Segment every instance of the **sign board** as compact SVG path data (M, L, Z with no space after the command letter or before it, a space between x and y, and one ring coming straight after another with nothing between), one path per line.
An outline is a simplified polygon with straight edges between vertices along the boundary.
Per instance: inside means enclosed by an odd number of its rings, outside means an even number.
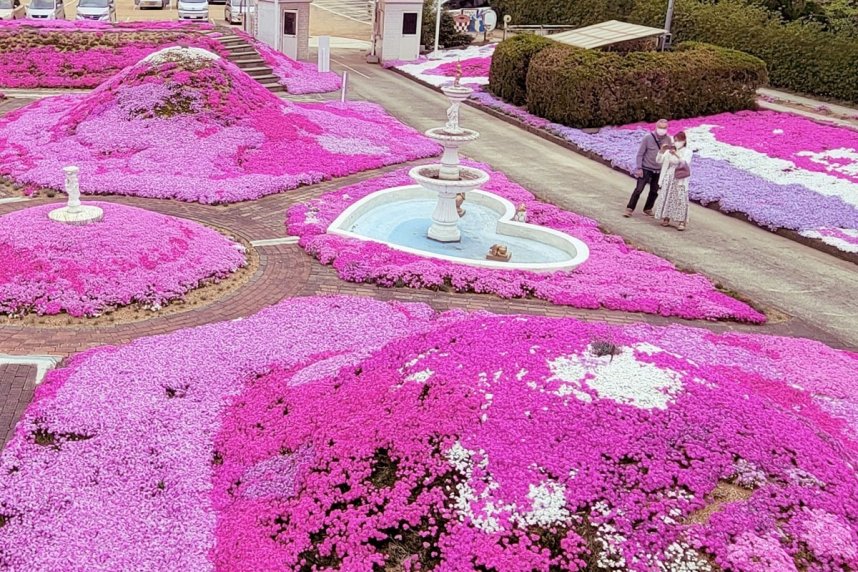
M490 8L477 8L475 9L465 9L449 10L448 12L453 18L458 32L463 33L480 34L493 31L497 26L498 20L497 13Z

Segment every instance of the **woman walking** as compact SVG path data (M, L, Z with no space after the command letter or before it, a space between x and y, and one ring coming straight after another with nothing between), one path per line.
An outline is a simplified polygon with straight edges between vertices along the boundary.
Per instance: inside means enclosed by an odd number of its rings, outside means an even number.
M685 230L688 222L688 188L691 172L690 166L692 155L691 151L687 146L687 138L684 132L676 133L673 145L664 145L659 152L656 159L662 166L659 182L660 192L654 206L654 216L661 221L662 226L668 226L673 222L677 223L677 230L681 231Z

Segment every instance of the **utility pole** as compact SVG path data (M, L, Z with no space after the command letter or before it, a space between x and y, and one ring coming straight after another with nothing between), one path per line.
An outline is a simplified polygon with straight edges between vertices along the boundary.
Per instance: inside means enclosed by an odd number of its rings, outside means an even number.
M449 0L436 0L436 4L435 8L436 14L436 21L434 41L434 49L431 55L430 54L430 59L437 59L440 57L439 50L439 44L441 21L441 11L442 5L446 3Z
M662 45L662 51L670 47L672 36L671 31L672 23L674 12L675 4L675 0L669 0L668 5L665 22L664 28L665 32L665 36Z

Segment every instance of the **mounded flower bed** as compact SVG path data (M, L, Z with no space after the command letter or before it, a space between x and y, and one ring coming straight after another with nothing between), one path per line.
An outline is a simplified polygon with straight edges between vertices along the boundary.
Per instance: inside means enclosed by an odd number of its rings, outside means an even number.
M94 88L128 66L135 64L149 54L169 46L181 45L202 48L226 56L226 51L218 41L199 32L215 29L209 25L191 25L175 22L141 22L112 25L106 23L57 20L41 21L28 19L0 23L0 86L8 88Z
M0 548L10 569L212 570L413 570L518 572L597 569L785 572L854 569L858 562L858 479L853 468L858 450L857 356L806 340L735 334L721 335L690 328L617 327L571 320L452 312L435 316L427 306L383 303L364 298L295 298L244 320L216 324L80 354L43 382L0 460Z
M82 192L176 199L212 204L249 200L335 177L438 154L438 146L385 113L381 107L370 103L293 103L279 99L231 63L205 51L174 49L156 53L117 75L89 94L45 98L0 119L0 173L25 186L61 189L63 182L62 166L72 164L80 167Z
M75 317L92 316L114 308L137 304L156 308L181 298L188 292L206 283L222 279L246 264L243 247L218 233L197 223L127 206L101 202L87 202L104 210L104 218L100 222L83 226L61 224L48 219L48 213L61 205L53 204L23 209L0 216L0 314L19 316L30 313L49 315L65 312Z
M765 322L765 316L746 305L720 292L703 276L681 272L666 260L628 247L621 237L603 234L596 221L539 201L530 193L498 172L492 172L487 165L476 165L490 174L490 182L481 189L501 195L515 204L525 203L529 222L559 230L585 242L590 250L590 258L576 270L541 274L517 270L493 270L427 258L393 249L385 244L348 238L327 233L327 228L350 205L376 191L413 183L404 170L348 187L292 207L287 214L288 233L301 237L299 244L322 263L332 265L342 279L354 282L372 282L386 287L399 286L436 289L451 288L457 291L493 293L505 298L536 297L555 303L583 308L598 308L676 316L692 319L730 319L753 322Z

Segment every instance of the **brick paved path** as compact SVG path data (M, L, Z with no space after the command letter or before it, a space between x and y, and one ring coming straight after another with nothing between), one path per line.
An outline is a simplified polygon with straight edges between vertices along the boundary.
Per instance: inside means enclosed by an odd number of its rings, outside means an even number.
M251 315L265 307L289 297L325 294L343 294L369 296L378 299L426 303L440 311L456 308L503 313L525 313L549 316L571 316L586 320L599 320L617 324L644 322L660 325L679 323L697 326L716 331L744 331L815 338L833 346L843 347L841 342L793 317L760 326L669 319L656 316L602 310L594 311L558 306L539 300L504 300L491 295L435 292L405 288L382 289L371 285L347 283L339 280L331 268L321 266L296 245L275 245L256 248L260 258L259 269L243 287L204 306L135 322L112 325L87 326L85 322L77 320L67 326L0 325L0 354L66 356L97 345L125 343L139 337L166 333L179 329ZM124 197L96 197L101 200L118 202L200 222L225 230L248 241L280 238L285 236L284 218L286 209L292 204L402 167L395 166L231 206L211 206L165 200ZM0 437L5 443L15 422L32 397L35 375L35 367L16 365L0 365ZM64 200L58 197L53 199L40 198L23 202L0 203L0 216L19 209ZM20 100L0 100L0 115L19 106Z
M31 400L35 386L36 372L36 366L17 365L0 365L0 447L5 446L12 434L12 430L23 412Z

